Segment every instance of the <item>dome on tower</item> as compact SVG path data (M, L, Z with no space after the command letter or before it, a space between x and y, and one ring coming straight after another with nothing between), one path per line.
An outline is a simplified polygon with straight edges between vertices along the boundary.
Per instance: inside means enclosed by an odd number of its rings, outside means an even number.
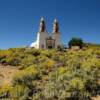
M44 17L41 17L40 21L44 21Z
M45 22L44 17L41 17L40 21L39 32L45 32L46 30Z
M54 19L53 26L53 33L58 33L59 31L59 25L57 19Z
M57 19L54 19L54 23L58 23Z

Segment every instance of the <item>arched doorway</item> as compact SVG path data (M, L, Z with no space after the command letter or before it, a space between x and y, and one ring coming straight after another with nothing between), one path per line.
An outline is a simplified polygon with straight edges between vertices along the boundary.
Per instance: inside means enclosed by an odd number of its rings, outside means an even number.
M50 49L55 48L55 40L50 37L46 39L46 45L47 49Z

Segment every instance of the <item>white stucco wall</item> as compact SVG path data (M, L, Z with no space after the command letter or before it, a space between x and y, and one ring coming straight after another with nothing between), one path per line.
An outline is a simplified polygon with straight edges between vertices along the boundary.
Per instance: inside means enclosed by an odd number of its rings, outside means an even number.
M57 48L60 44L61 46L60 37L60 33L52 33L52 38L55 39L55 48Z
M32 43L30 47L35 47L33 48L39 49L43 48L46 49L46 38L48 37L48 33L46 32L38 32L37 35L36 41Z

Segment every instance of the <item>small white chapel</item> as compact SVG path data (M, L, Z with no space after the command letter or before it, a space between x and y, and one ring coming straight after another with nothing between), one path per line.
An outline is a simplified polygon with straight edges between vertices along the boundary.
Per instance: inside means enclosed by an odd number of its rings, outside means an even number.
M31 44L30 47L33 47L37 49L50 49L55 48L56 49L61 45L60 38L59 25L57 19L54 20L53 24L53 28L51 34L48 34L47 30L46 32L46 27L44 18L42 17L40 21L39 30L37 33L36 41Z

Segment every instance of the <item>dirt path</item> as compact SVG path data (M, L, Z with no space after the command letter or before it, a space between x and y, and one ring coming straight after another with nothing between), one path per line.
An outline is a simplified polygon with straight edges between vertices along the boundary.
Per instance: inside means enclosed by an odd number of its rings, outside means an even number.
M4 66L0 65L0 85L4 83L12 84L11 83L12 78L14 74L15 73L19 70L14 66Z
M100 100L100 96L96 96L98 97L94 97L93 100Z

